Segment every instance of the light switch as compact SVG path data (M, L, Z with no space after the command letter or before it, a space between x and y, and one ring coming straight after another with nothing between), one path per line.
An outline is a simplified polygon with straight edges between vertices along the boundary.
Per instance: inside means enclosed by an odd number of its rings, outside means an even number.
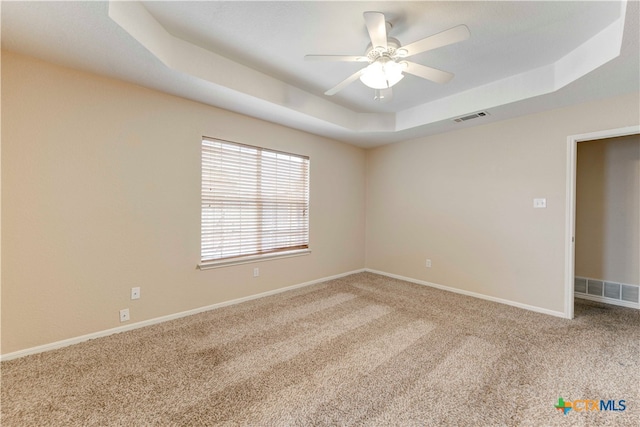
M536 208L546 208L546 198L537 198L533 199L533 207Z

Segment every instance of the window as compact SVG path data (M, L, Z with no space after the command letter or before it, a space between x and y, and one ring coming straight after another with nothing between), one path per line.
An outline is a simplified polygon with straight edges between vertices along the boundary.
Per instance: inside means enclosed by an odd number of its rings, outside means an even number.
M286 153L216 139L202 138L201 227L201 268L212 267L240 262L246 262L267 257L308 253L309 240L309 157Z

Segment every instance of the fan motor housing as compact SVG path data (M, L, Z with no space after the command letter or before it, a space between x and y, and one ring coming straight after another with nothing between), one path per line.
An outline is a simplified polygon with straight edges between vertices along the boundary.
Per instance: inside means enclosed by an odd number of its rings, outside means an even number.
M387 40L387 50L378 49L374 48L371 43L369 43L366 50L365 55L368 58L369 62L374 62L378 59L383 56L392 57L395 55L396 50L400 48L401 46L400 42L397 39L389 37Z

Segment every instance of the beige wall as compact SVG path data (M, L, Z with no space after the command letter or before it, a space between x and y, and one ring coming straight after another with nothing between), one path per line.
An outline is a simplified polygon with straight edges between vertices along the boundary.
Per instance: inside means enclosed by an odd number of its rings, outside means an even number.
M563 310L565 192L567 136L638 124L639 94L616 98L381 147L367 152L351 146L121 82L45 63L31 58L4 52L2 58L2 354L120 326L117 310L129 307L133 323L366 267L557 311ZM261 276L252 278L253 264L203 271L194 269L199 259L199 204L200 138L203 134L308 155L311 159L311 256L260 262ZM532 209L533 197L547 197L548 209ZM128 300L131 286L142 286L142 299ZM424 268L425 258L433 259L433 268Z
M8 52L2 54L2 354L120 326L117 310L129 307L132 323L364 268L365 153L359 148L106 78L64 68ZM200 139L204 135L308 155L311 160L311 255L203 271L195 270L199 261L200 211ZM129 300L131 286L141 286L142 299L134 301ZM260 266L260 277L253 278L253 267Z
M639 285L640 265L640 134L624 137L584 142L578 143L577 158L576 207L576 251L575 274L579 276L629 284Z
M564 312L565 212L567 157L567 136L639 124L640 109L638 93L542 113L381 147L367 152L367 267L373 269L558 312ZM547 209L533 209L533 198L547 198ZM425 268L426 258L432 259L432 268Z

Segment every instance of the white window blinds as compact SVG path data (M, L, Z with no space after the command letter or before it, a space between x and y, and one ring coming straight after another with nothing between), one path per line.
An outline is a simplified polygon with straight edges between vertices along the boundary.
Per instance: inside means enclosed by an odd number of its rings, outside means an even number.
M234 258L289 251L309 248L309 157L280 152L216 139L203 138L202 143L201 231L201 262L205 263Z

